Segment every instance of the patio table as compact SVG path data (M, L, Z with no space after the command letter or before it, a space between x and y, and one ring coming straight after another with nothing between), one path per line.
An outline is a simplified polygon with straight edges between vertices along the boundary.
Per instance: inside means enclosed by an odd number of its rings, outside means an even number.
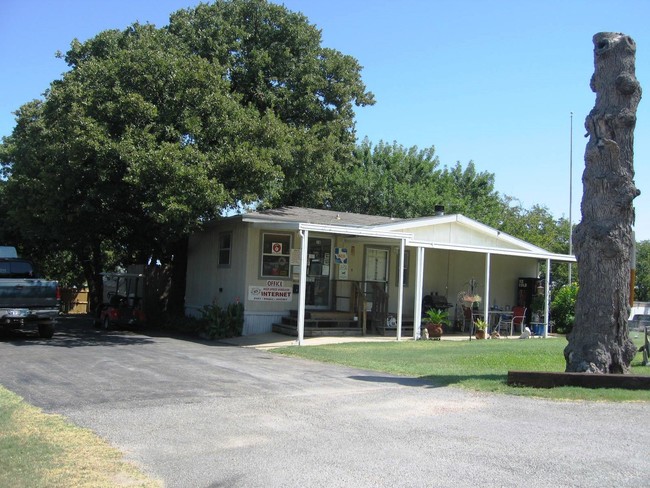
M495 328L500 320L501 316L507 316L508 320L512 318L513 312L510 310L489 310L488 313L488 323L491 329Z

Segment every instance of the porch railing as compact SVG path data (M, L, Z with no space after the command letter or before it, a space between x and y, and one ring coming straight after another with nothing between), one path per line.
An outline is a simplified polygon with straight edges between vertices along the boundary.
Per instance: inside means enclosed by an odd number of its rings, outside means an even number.
M358 318L364 336L368 330L368 317L372 323L385 325L388 315L388 305L389 295L384 289L381 283L350 280L336 280L334 288L334 300L336 311L349 312L354 313Z

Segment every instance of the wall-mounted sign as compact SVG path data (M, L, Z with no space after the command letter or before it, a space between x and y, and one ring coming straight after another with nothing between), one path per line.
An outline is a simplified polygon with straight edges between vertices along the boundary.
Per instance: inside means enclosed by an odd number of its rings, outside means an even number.
M347 248L335 248L335 263L338 264L347 264L348 255L347 252Z
M292 287L288 286L281 280L268 280L265 286L249 286L248 299L250 301L286 302L291 301L293 296Z
M301 263L301 249L291 249L290 254L290 264L295 266L299 266Z

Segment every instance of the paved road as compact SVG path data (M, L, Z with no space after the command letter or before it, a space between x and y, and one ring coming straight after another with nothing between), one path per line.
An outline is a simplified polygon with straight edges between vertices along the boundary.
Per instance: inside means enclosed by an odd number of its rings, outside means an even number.
M456 388L432 386L421 381L284 357L259 350L123 332L94 331L89 321L64 320L54 340L7 337L0 340L0 383L46 411L65 415L73 422L99 433L168 487L418 487L452 486L557 487L648 486L650 439L648 403L613 404L585 402L557 402L466 392Z

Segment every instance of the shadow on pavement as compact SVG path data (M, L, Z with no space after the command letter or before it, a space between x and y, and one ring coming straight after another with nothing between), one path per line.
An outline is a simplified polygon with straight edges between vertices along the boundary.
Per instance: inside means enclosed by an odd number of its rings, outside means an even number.
M14 330L0 330L0 342L10 342L18 346L29 346L33 345L69 348L76 347L99 346L105 347L110 346L139 345L153 343L154 341L148 337L141 335L139 331L119 330L106 330L95 328L92 316L80 315L82 316L63 316L58 319L55 334L51 339L41 339L37 332Z
M437 376L433 375L416 378L393 376L350 376L351 379L362 381L382 383L392 383L404 386L418 387L435 388L443 387L459 383L465 380L479 378L506 382L506 375L488 374L490 375L477 375L473 376L461 375L458 376L450 375Z

